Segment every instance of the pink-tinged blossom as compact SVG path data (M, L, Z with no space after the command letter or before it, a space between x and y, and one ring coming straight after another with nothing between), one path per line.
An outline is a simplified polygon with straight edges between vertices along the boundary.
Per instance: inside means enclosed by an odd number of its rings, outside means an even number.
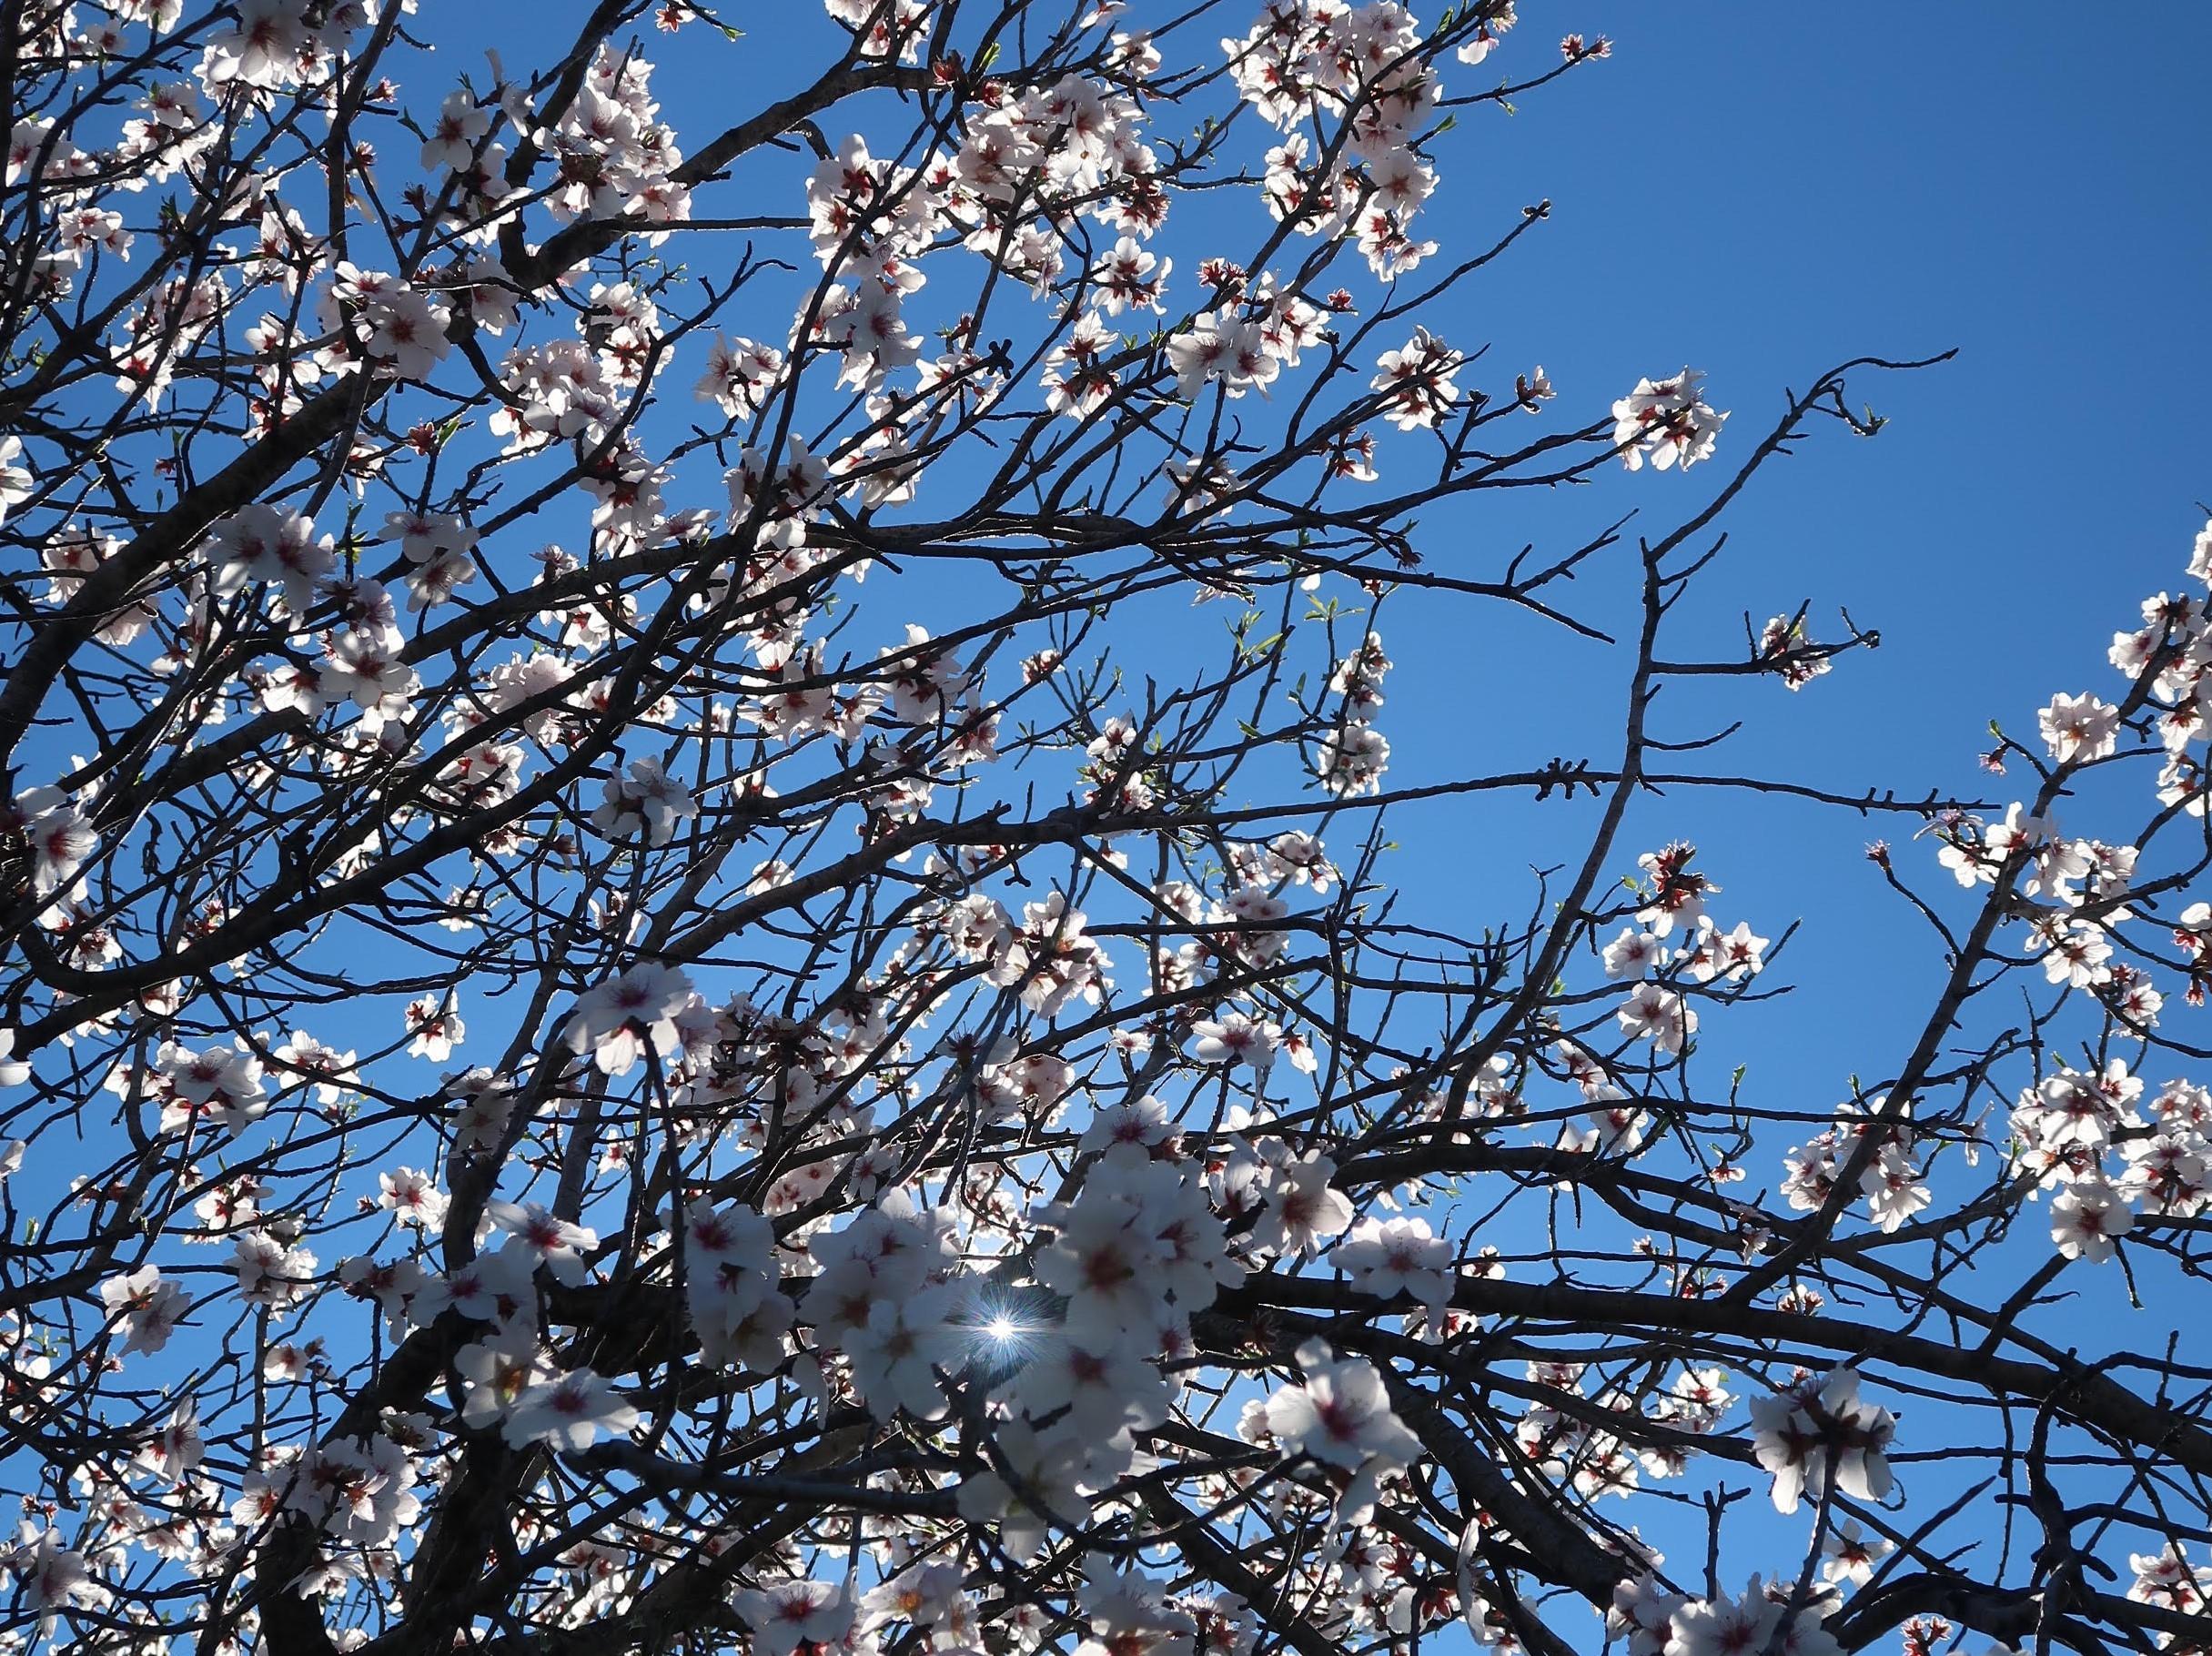
M1778 1581L1771 1590L1754 1575L1742 1597L1692 1600L1672 1612L1662 1656L1843 1656L1843 1648L1823 1627L1819 1609L1809 1607L1790 1611L1790 1590Z
M1254 1246L1279 1254L1318 1255L1329 1238L1341 1235L1352 1224L1353 1209L1350 1201L1329 1185L1338 1171L1333 1161L1316 1151L1275 1166L1268 1182L1266 1206L1252 1233Z
M502 1426L502 1435L510 1447L522 1448L535 1442L572 1453L587 1449L601 1435L621 1437L638 1423L640 1412L620 1396L608 1379L588 1368L525 1388L514 1400Z
M1169 1251L1163 1237L1142 1223L1143 1214L1134 1204L1115 1194L1086 1189L1058 1222L1056 1237L1036 1258L1037 1279L1069 1300L1065 1324L1071 1338L1096 1337L1112 1341L1156 1319L1162 1290L1159 1275Z
M1076 1656L1164 1656L1172 1651L1192 1651L1195 1656L1203 1656L1203 1648L1194 1643L1198 1629L1194 1616L1167 1598L1166 1583L1096 1558L1089 1561L1078 1598L1091 1633L1076 1646Z
M901 1621L917 1630L937 1628L961 1615L965 1597L962 1569L948 1560L934 1560L913 1565L863 1594L857 1608L856 1629L863 1638Z
M2116 751L2120 710L2091 693L2076 695L2058 694L2038 715L2041 732L2053 759L2063 764L2087 762L2108 757Z
M2202 1615L2212 1602L2212 1569L2190 1564L2179 1542L2171 1542L2156 1553L2131 1553L2129 1563L2136 1578L2126 1594L2129 1601L2150 1604L2185 1615Z
M148 1474L174 1487L182 1483L203 1459L206 1448L195 1399L187 1397L174 1407L162 1425L139 1442L132 1459Z
M1167 280L1172 269L1172 261L1149 252L1132 237L1124 235L1091 272L1097 287L1099 312L1110 318L1130 308L1161 312Z
M596 830L611 839L629 839L642 834L650 847L667 845L681 823L697 815L699 805L688 787L665 772L660 761L648 756L632 762L625 774L606 779L603 800L591 818Z
M1892 1544L1880 1537L1863 1534L1858 1520L1848 1518L1830 1528L1823 1539L1822 1575L1831 1583L1840 1584L1845 1582L1862 1586L1870 1580L1876 1567L1894 1550Z
M1655 1575L1641 1574L1617 1583L1604 1616L1607 1635L1623 1639L1628 1656L1663 1656L1672 1634L1673 1614L1690 1605L1691 1600L1667 1588Z
M1801 616L1777 616L1769 619L1761 631L1755 653L1758 661L1771 665L1793 693L1803 689L1814 679L1833 671L1833 661L1828 654L1812 652Z
M1899 1144L1884 1144L1861 1176L1861 1188L1866 1197L1869 1215L1885 1234L1894 1234L1914 1216L1931 1205L1934 1197L1921 1168L1915 1166Z
M74 1609L97 1610L112 1602L113 1594L94 1574L84 1554L65 1546L53 1530L35 1530L26 1520L22 1540L12 1548L0 1551L0 1574L12 1580L19 1609L35 1618L41 1635L51 1635L58 1618Z
M439 299L381 273L362 271L342 262L338 265L332 291L322 310L327 320L336 321L343 311L351 311L368 331L362 345L369 358L395 378L411 381L426 378L452 348L447 331L451 320L449 310Z
M1282 1033L1277 1025L1231 1011L1216 1019L1199 1019L1192 1025L1195 1042L1193 1055L1200 1064L1227 1065L1246 1065L1264 1074L1271 1065Z
M1388 740L1369 723L1348 722L1324 738L1319 747L1317 771L1322 788L1343 797L1357 797L1379 792L1381 778L1389 762L1390 749Z
M994 1434L992 1463L983 1472L963 1479L956 1498L959 1511L970 1523L995 1525L999 1544L1015 1561L1026 1561L1042 1549L1051 1527L1081 1523L1090 1510L1086 1492L1086 1451L1072 1434L1057 1430L1041 1432L1025 1419L1018 1416L1002 1423Z
M490 115L465 90L448 94L420 152L421 166L428 171L462 171L473 165L475 146L490 130Z
M718 333L710 348L706 365L693 390L698 399L713 401L732 419L750 418L759 412L763 399L783 371L783 353L745 338L730 338Z
M1362 1220L1328 1253L1329 1261L1349 1277L1355 1287L1387 1301L1407 1295L1428 1309L1432 1328L1439 1321L1451 1298L1450 1245L1432 1233L1426 1220L1415 1217Z
M1423 328L1417 328L1412 338L1402 348L1381 355L1370 389L1379 395L1380 413L1400 430L1436 428L1457 402L1460 392L1451 376L1464 364L1464 357Z
M1896 1424L1890 1411L1860 1399L1858 1371L1845 1367L1808 1379L1794 1388L1752 1399L1750 1408L1755 1433L1753 1448L1760 1464L1775 1477L1772 1495L1778 1512L1793 1513L1806 1496L1818 1502L1830 1488L1860 1500L1879 1501L1887 1495L1894 1480L1885 1454Z
M1280 362L1268 352L1262 328L1256 323L1241 320L1223 310L1200 315L1187 330L1170 337L1167 347L1169 364L1177 378L1177 395L1192 399L1208 382L1219 380L1229 398L1240 397L1249 389L1264 389L1280 373Z
M1665 964L1664 947L1654 934L1626 926L1601 952L1601 960L1607 977L1615 979L1637 977Z
M1311 1339L1297 1353L1304 1382L1274 1393L1266 1403L1265 1419L1268 1430L1286 1454L1307 1456L1355 1475L1338 1499L1339 1520L1358 1524L1371 1512L1379 1480L1384 1473L1409 1465L1422 1454L1420 1441L1393 1412L1381 1374L1364 1358L1338 1358L1326 1344Z
M1716 411L1704 402L1698 388L1703 375L1686 369L1681 374L1665 380L1641 379L1634 390L1613 405L1614 441L1628 470L1637 470L1648 462L1655 470L1690 467L1712 456L1727 413Z
M1702 921L1684 963L1691 975L1699 982L1744 983L1763 970L1769 939L1752 933L1748 922L1740 922L1730 931L1722 934L1707 919Z
M311 1084L317 1104L326 1106L338 1104L352 1083L357 1054L352 1050L340 1051L296 1028L286 1040L275 1044L271 1052L278 1070Z
M220 1127L235 1137L267 1112L268 1101L262 1065L257 1057L237 1046L212 1046L197 1053L166 1044L157 1052L157 1064L167 1083L160 1120L161 1131L177 1133L202 1120Z
M801 1579L779 1582L765 1589L749 1589L740 1592L732 1602L753 1634L752 1649L763 1656L793 1656L801 1645L831 1647L842 1641L853 1624L854 1607L849 1583Z
M627 1075L649 1048L666 1060L682 1045L674 1016L694 998L691 981L681 970L651 962L641 962L618 977L598 985L581 995L564 1035L569 1050L579 1055L591 1053L595 1066L604 1075Z
M122 1354L160 1352L184 1318L189 1301L180 1283L165 1280L157 1266L148 1263L121 1276L105 1280L98 1288L102 1304L123 1339Z
M97 836L89 819L57 789L40 786L16 796L11 808L0 811L0 826L20 834L30 856L32 890L36 896L48 897L66 893L96 848Z
M721 1366L769 1371L781 1363L793 1318L792 1301L780 1290L773 1227L757 1210L733 1203L718 1207L701 1199L684 1216L684 1266L687 1305L705 1360Z
M1651 887L1649 897L1635 917L1658 938L1666 939L1679 931L1689 936L1696 934L1705 915L1705 900L1722 888L1706 875L1690 867L1697 848L1684 842L1675 842L1658 852L1642 853L1637 861Z
M409 1049L409 1055L425 1058L433 1063L445 1063L465 1037L465 1025L449 996L442 1000L426 995L410 1002L405 1011L406 1026L411 1038Z
M449 1199L439 1187L433 1176L423 1170L402 1166L379 1176L379 1206L394 1214L400 1225L429 1231L436 1231L442 1224Z
M2085 1258L2094 1263L2106 1263L2116 1256L2118 1240L2135 1227L2137 1217L2116 1189L2100 1178L2072 1182L2053 1200L2050 1216L2050 1231L2059 1252L2068 1258Z
M586 1255L598 1246L599 1237L592 1229L562 1219L537 1202L519 1204L495 1200L486 1204L486 1212L498 1228L512 1239L508 1246L535 1265L542 1265L556 1280L573 1286L582 1283L587 1268Z
M247 1303L279 1314L293 1308L307 1297L314 1283L318 1262L313 1253L266 1230L256 1229L244 1232L233 1238L235 1269L239 1298Z
M1505 4L1490 8L1490 14L1478 26L1472 36L1457 49L1455 55L1459 62L1471 66L1482 64L1500 43L1500 37L1515 25L1517 19L1512 0L1506 0Z
M1078 1339L1055 1330L1035 1335L1015 1335L1021 1366L1008 1387L1008 1399L1033 1419L1050 1419L1065 1409L1064 1423L1090 1441L1103 1440L1127 1428L1142 1430L1158 1426L1168 1418L1177 1390L1155 1365L1140 1359L1124 1344L1093 1334Z
M318 692L324 702L334 706L347 702L359 711L361 730L371 736L383 731L386 725L405 721L410 712L412 698L421 690L418 673L401 659L402 641L394 631L348 629L331 635L318 669Z
M951 1284L932 1284L903 1295L873 1299L865 1323L844 1333L843 1346L852 1366L854 1387L878 1421L887 1421L902 1409L922 1420L937 1419L946 1412L947 1401L936 1371L956 1369L968 1350L965 1333L951 1320L958 1307L959 1290Z
M462 1423L472 1430L482 1430L505 1420L520 1399L534 1387L550 1384L559 1377L540 1351L534 1331L520 1326L468 1344L456 1352L452 1368L463 1389Z
M1662 1054L1678 1055L1699 1027L1699 1015L1680 994L1659 984L1649 982L1640 984L1616 1011L1617 1023L1631 1039L1649 1038Z

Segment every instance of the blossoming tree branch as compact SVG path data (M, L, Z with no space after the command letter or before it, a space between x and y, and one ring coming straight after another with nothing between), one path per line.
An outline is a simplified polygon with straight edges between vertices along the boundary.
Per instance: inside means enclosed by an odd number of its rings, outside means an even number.
M1917 364L1871 358L1712 393L1663 337L1602 387L1484 355L1482 310L1550 210L1430 201L1454 145L1611 54L1482 0L1419 19L1390 0L1230 0L1127 11L1107 1L842 0L783 25L822 48L803 76L757 74L752 42L701 0L541 6L545 27L481 56L433 51L470 13L444 0L23 0L0 15L8 125L0 270L0 1648L123 1652L1219 1656L1460 1648L1671 1656L2212 1649L2209 1370L2125 1328L2198 1289L2212 1132L2203 754L2212 539L1990 754L1993 781L1745 774L1662 692L1690 674L1783 702L1877 639L1793 599L1722 652L1691 644L1731 503L1803 447L1873 434L1865 389ZM1730 1030L1780 987L1790 914L1736 912L1693 827L1715 805L1869 818L1868 883L1939 987L1911 1020L1860 1029L1857 1075L1744 1076ZM1391 765L1389 636L1399 611L1539 626L1606 661L1620 716L1550 762L1428 776ZM1413 810L1548 822L1560 854L1472 926L1399 872L1387 823ZM720 65L721 117L680 135L655 99L655 54ZM1559 538L1510 551L1436 528L1543 495ZM1628 471L1632 522L1577 527L1572 484Z

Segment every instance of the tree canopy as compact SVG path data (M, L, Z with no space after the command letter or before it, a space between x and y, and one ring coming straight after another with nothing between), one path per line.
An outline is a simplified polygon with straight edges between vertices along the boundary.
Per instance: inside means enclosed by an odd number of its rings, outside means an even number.
M1600 389L1487 358L1482 293L1550 214L1540 184L1497 221L1430 200L1469 134L1609 57L1603 38L1540 39L1500 0L1417 17L1393 2L828 0L820 60L792 79L751 73L753 19L692 0L545 6L543 32L463 65L433 51L468 14L437 0L23 0L0 16L10 138L0 221L0 1649L184 1653L1308 1656L1453 1648L1675 1656L2212 1649L2212 1353L2126 1333L2198 1292L2212 1162L2204 711L2212 702L2212 527L2077 680L1963 781L1748 773L1668 688L1788 699L1881 641L1799 603L1713 651L1705 594L1732 501L1798 447L1874 436L1879 385L1930 363L1870 356L1723 394L1654 353ZM1844 1077L1748 1075L1730 1042L1821 927L1733 909L1694 829L1713 799L1864 818L1872 872L1937 987ZM1474 651L1504 616L1596 653L1619 696L1581 749L1517 768L1409 774L1391 762L1392 616L1449 609ZM1468 842L1529 813L1554 854L1468 897L1399 876L1390 823L1439 812ZM727 57L728 124L679 135L655 99L655 56ZM1550 540L1471 547L1435 526L1537 496L1558 503ZM1628 470L1644 500L1632 521L1585 522L1576 485Z

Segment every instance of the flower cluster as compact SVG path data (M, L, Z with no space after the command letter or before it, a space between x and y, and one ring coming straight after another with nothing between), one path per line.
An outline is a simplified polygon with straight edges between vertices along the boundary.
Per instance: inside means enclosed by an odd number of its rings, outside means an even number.
M1611 49L1578 33L1518 87L1455 71L1513 54L1510 0L1419 17L1394 0L1271 0L1197 59L1098 0L998 31L933 0L824 0L839 59L783 85L783 40L748 44L732 113L678 138L675 86L601 15L540 65L511 37L458 78L412 0L30 0L6 25L17 104L0 205L0 535L20 552L0 696L0 942L15 971L0 1030L0 1387L11 1429L0 1646L273 1650L742 1643L768 1656L1244 1656L1281 1644L1409 1649L1460 1620L1487 1649L1540 1648L1567 1584L1641 1656L1831 1655L1833 1613L1881 1567L1894 1419L1858 1396L1862 1366L1910 1371L1918 1247L2015 1247L2016 1203L2042 1198L2065 1261L2191 1246L2212 1192L2212 1096L2155 1068L2167 989L2212 989L2212 912L2170 850L2200 815L2212 637L2204 599L2158 596L2110 652L2126 689L2056 696L2015 758L2045 784L2011 807L1866 797L1935 840L1958 984L1930 1046L2016 967L2035 1031L1862 1086L1713 1067L1732 1023L1778 1005L1774 940L1730 914L1686 838L1624 861L1643 819L1749 779L1673 775L1672 699L1652 703L1621 771L1502 754L1439 775L1418 725L1381 732L1408 601L1429 622L1490 601L1597 644L1566 588L1596 555L1452 541L1475 490L1544 490L1712 459L1725 424L1690 369L1562 422L1544 369L1491 374L1454 290L1548 214L1511 213L1494 252L1439 257L1460 127ZM1540 863L1518 918L1469 923L1391 884L1401 813L1604 791L1587 846ZM1815 1523L1788 1588L1688 1591L1631 1524L1751 1462ZM2050 1377L2039 1301L1976 1325L1955 1278L1940 1290L2075 1441L2207 1471L2194 1437ZM1665 629L1638 667L1811 681L1836 654L1785 611L1723 661L1690 661L1676 617L1700 564L1652 541ZM2128 1596L2074 1599L2131 1648L2212 1582L2160 1534ZM2132 842L2064 835L2138 762L2167 814ZM1769 1193L1744 1166L1776 1122L1840 1092ZM707 65L731 29L703 0L658 0L654 23ZM1984 1096L2018 1097L1987 1173L1968 1181Z
M1684 469L1712 457L1727 416L1705 404L1699 388L1703 376L1685 368L1680 374L1663 380L1641 379L1630 395L1613 403L1614 443L1629 470L1639 470L1648 462L1654 470Z

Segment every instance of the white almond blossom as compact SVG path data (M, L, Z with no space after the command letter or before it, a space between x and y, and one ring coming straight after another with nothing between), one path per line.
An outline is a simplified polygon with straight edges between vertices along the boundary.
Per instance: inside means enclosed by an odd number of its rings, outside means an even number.
M1710 408L1698 388L1703 376L1685 368L1679 375L1662 380L1641 379L1628 396L1613 403L1614 441L1628 470L1637 470L1648 462L1654 470L1688 468L1712 456L1727 414Z

